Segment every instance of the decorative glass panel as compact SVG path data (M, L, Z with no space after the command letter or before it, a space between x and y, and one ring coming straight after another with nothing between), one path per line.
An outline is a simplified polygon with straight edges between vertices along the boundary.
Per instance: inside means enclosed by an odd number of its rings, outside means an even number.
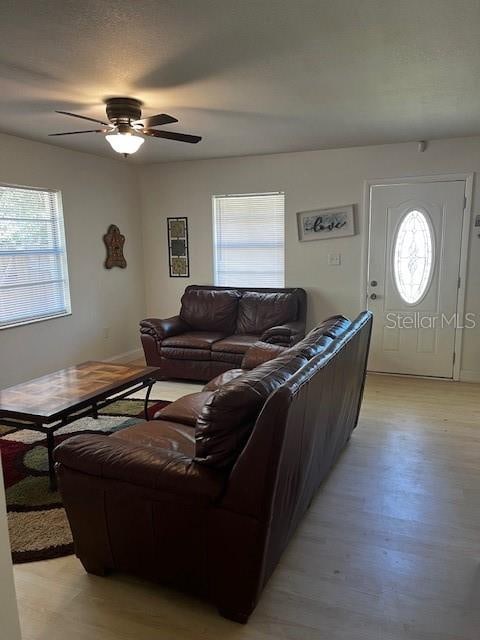
M430 282L433 265L433 239L431 229L425 214L417 210L412 210L404 218L399 227L394 244L394 254L393 265L395 282L400 295L407 304L416 304L422 299Z

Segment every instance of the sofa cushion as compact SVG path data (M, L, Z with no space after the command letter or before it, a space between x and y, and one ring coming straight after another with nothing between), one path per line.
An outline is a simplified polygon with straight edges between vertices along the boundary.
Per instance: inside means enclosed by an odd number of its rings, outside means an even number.
M348 319L340 315L335 315L327 319L310 331L308 335L302 340L291 348L288 352L300 354L310 359L322 352L332 343L334 339L344 333L351 323Z
M180 318L195 330L214 331L223 332L224 335L234 332L237 317L238 307L238 303L241 293L235 290L219 290L197 289L187 288L181 299L181 305Z
M204 404L211 396L213 391L204 391L186 395L169 404L154 415L154 420L164 420L191 426L195 427L197 418L200 414Z
M282 325L283 323L296 320L297 316L297 299L292 293L271 293L245 292L240 301L238 307L238 315L236 327L236 333L245 334L260 334L274 326Z
M112 434L109 438L116 438L127 441L139 446L146 446L179 453L189 457L193 457L195 453L195 432L192 427L185 424L180 424L176 422L160 421L153 420L128 427Z
M247 351L244 356L241 365L242 369L252 369L279 356L287 350L285 346L258 341L253 344Z
M204 405L197 422L195 431L196 443L195 461L218 468L226 468L232 466L251 433L255 421L268 396L287 380L301 367L306 363L307 359L300 355L285 354L250 371L219 388Z
M334 339L346 331L351 325L351 321L343 315L333 315L323 321L308 334L308 336L314 334L321 333Z
M246 374L244 370L240 368L235 369L231 369L217 376L211 380L204 386L203 391L213 391L244 374Z
M226 335L219 332L201 331L191 331L167 338L162 341L162 347L176 347L198 349L210 349L215 342L222 339Z
M212 361L233 365L237 368L241 366L243 354L239 353L230 353L222 351L215 351L211 350L211 357Z
M242 356L253 344L259 340L259 335L243 334L239 335L232 335L222 339L212 344L212 351L241 354Z
M317 333L308 336L291 348L289 352L302 355L309 360L324 351L333 341L329 336L326 336L321 333Z
M211 361L211 351L206 349L175 347L164 347L162 346L160 350L160 354L162 358L174 360L206 361Z
M212 345L211 359L215 361L224 362L231 364L237 367L241 366L244 354L258 339L258 335L239 334L241 335L233 335L218 341Z

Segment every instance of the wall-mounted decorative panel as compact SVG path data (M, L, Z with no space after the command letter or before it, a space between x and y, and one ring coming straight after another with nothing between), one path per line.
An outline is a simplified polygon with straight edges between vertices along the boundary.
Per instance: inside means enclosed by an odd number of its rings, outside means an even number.
M348 205L346 206L300 212L297 213L297 218L299 239L301 242L350 236L355 234L354 215L354 205Z
M107 233L103 237L107 252L107 256L104 265L106 269L110 269L114 267L126 268L127 264L123 252L125 241L125 236L121 234L118 226L111 224L108 229Z
M170 277L190 277L189 262L188 233L188 219L185 217L167 217L168 237L169 259L169 273Z

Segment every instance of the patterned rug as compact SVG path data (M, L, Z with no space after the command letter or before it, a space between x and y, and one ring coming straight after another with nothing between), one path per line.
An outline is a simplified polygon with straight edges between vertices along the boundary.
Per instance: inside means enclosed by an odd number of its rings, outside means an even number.
M74 553L71 533L59 493L48 491L48 467L45 435L27 428L20 430L4 425L0 422L0 448L6 492L9 529L13 563L19 563L56 557ZM110 433L120 430L144 420L143 413L144 400L138 399L123 399L104 408L99 414L99 418L82 418L58 430L55 435L55 445L74 434L85 433ZM149 408L149 416L170 403L165 401L151 401Z

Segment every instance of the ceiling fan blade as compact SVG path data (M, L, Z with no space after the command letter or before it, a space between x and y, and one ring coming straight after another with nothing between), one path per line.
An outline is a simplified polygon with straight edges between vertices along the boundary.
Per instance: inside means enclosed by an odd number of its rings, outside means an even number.
M109 123L96 119L76 114L64 111L58 110L56 110L56 113L78 118L93 122L95 122L106 126L110 126Z
M59 133L47 134L50 136L56 136L73 135L85 133L104 133L110 130L111 129L99 129L95 130L86 130L69 132Z
M179 120L167 114L156 114L158 115L151 116L134 122L133 124L142 124L143 127L152 127L164 125L178 122Z
M198 136L167 131L160 131L153 129L147 129L143 131L145 135L162 138L194 144L198 143L202 138Z

